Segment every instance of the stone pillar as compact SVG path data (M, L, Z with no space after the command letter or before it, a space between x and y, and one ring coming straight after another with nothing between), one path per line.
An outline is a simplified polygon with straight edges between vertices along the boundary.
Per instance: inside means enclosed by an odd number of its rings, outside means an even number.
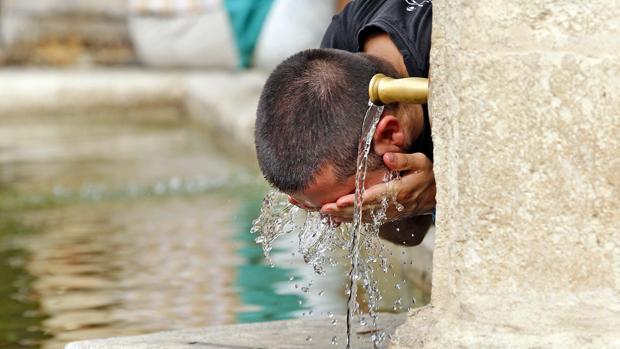
M620 348L620 19L620 2L601 0L498 1L434 0L431 103L437 187L437 226L431 306L411 314L408 323L399 329L393 344L393 348Z

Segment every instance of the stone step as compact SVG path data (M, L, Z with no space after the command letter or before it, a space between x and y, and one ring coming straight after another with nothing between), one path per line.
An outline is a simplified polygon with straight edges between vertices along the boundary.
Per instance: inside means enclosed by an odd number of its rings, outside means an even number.
M334 327L330 318L303 319L235 325L162 332L144 335L93 340L69 343L65 348L70 349L156 349L160 348L173 349L213 349L217 348L236 349L250 349L267 348L280 349L311 348L344 348L346 344L346 320L344 316L338 316ZM362 326L356 321L354 329L355 336L352 342L352 347L358 349L369 349L374 347L370 338L372 334L382 330L389 335L393 334L396 328L404 322L407 314L395 314L381 313L376 327ZM335 346L331 341L336 335Z

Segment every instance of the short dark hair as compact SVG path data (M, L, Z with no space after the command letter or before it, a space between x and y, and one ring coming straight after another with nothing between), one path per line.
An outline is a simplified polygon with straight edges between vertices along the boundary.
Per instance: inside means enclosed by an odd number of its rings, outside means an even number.
M368 106L368 85L374 74L381 73L392 76L397 76L394 68L388 63L378 58L361 53L354 53L333 49L313 49L300 52L283 61L271 74L266 82L260 97L255 128L255 141L258 163L267 181L283 192L292 192L306 189L312 183L317 172L328 164L333 165L338 180L343 181L355 173L358 143L361 135L362 122ZM369 158L369 168L377 168L382 159L375 155Z

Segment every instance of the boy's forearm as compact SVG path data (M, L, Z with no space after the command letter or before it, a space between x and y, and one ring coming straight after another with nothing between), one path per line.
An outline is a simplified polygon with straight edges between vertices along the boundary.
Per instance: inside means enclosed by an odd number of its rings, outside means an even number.
M384 239L399 245L412 246L419 245L423 240L432 223L432 219L431 215L422 215L387 223L380 227L379 236Z

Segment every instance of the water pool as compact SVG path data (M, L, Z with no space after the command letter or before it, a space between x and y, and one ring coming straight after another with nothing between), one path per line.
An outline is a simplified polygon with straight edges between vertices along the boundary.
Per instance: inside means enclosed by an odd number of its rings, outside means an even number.
M29 347L60 348L68 341L83 339L136 334L173 329L294 318L308 307L303 293L290 290L289 279L303 280L303 276L295 266L271 268L264 263L261 248L255 244L249 230L252 219L257 216L266 187L254 169L237 160L223 147L210 142L203 132L174 115L147 115L133 113L2 118L0 129L0 349ZM326 294L324 308L340 311L340 299L330 301Z
M264 260L261 248L249 232L252 220L258 216L263 196L268 189L253 165L253 160L230 151L226 140L213 142L205 131L193 125L177 113L168 111L124 112L81 115L3 117L0 121L0 348L62 348L65 343L76 340L147 333L174 329L339 314L346 313L346 271L337 267L318 278L296 253L297 237L289 236L278 241L272 254L275 267L270 267ZM406 301L414 296L424 305L430 296L424 289L395 289L393 280L387 280L383 286L385 302L383 310L390 310L395 299ZM404 250L392 249L394 264L411 264Z

